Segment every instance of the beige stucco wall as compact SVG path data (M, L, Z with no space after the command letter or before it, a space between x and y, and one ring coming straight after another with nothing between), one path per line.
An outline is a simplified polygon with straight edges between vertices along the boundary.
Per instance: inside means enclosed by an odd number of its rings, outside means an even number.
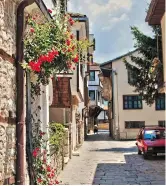
M150 107L144 102L143 103L143 109L139 110L123 110L123 95L136 94L138 94L133 92L134 88L129 85L128 82L127 71L122 59L116 60L118 61L113 62L113 69L117 70L117 75L114 76L114 88L115 86L114 93L115 113L116 114L115 121L116 126L117 128L119 123L120 128L120 134L121 138L129 138L134 139L138 133L139 129L125 129L125 121L145 121L145 125L158 125L158 121L161 120L165 120L164 111L155 111L155 104ZM131 61L129 57L126 57L127 61ZM134 55L138 55L137 51L136 53L135 51ZM118 121L118 117L119 118L119 122Z
M162 35L162 40L163 54L163 61L164 75L164 82L166 82L166 63L165 59L166 61L165 52L166 48L165 47L165 14L166 14L165 12L161 20Z
M55 122L64 124L65 122L65 109L63 108L54 108L50 107L50 108L49 116L50 122Z

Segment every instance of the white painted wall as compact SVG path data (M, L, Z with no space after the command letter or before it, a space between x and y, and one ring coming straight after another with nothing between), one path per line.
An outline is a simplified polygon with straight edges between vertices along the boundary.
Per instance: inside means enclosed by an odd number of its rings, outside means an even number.
M112 64L113 69L116 69L117 73L118 74L114 76L114 94L115 112L116 116L115 119L115 123L118 128L118 124L119 125L121 138L135 138L139 130L140 129L125 129L125 121L145 121L145 125L158 125L158 121L161 120L165 120L165 111L156 111L155 108L155 104L153 104L150 108L144 101L143 104L143 109L139 110L123 110L123 95L136 94L138 93L134 93L134 88L129 85L128 82L127 71L122 59L120 59L115 61ZM139 56L138 52L136 52L132 55L137 56ZM129 55L127 58L126 56L127 61L131 61ZM118 120L119 117L119 122Z

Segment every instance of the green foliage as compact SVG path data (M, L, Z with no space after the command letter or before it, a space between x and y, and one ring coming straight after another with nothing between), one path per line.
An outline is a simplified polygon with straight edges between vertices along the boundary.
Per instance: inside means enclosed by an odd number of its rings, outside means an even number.
M154 27L153 28L154 37L152 38L144 34L136 27L131 27L131 31L134 37L134 41L135 41L134 47L137 48L140 55L137 57L131 55L131 58L132 64L125 59L124 60L125 65L128 71L129 69L132 75L133 75L135 80L134 81L129 83L131 86L135 87L135 92L139 93L139 94L145 102L149 105L153 104L155 100L158 96L158 87L162 82L162 63L160 62L156 65L154 65L153 61L155 57L158 57L161 62L162 58L162 50L161 45L162 47L161 40L161 28L158 26ZM160 35L158 38L158 45L159 47L157 51L157 38L156 34Z
M50 131L50 139L51 151L52 155L53 153L57 153L59 152L62 147L63 149L64 140L65 130L64 130L65 128L63 124L57 123L50 123L50 127L49 125Z

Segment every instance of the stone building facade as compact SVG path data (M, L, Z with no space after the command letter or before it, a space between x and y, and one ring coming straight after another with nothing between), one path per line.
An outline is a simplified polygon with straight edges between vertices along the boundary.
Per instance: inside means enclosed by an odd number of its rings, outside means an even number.
M16 120L15 122L16 114L16 69L15 64L16 42L16 12L18 4L21 0L0 0L0 184L10 184L15 180L12 178L15 171L14 165L15 159L15 132Z

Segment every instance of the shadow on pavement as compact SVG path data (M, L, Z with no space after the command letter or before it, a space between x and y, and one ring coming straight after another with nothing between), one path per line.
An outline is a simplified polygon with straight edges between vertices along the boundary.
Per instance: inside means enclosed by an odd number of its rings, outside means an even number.
M119 151L119 153L126 152L136 152L137 150L136 146L132 146L134 147L126 148L118 148L120 147L114 148L102 149L98 149L92 150L90 151L103 152L114 152L118 153Z
M165 164L164 157L154 157L153 161L144 160L143 157L135 154L126 154L124 155L125 161L125 163L101 163L97 164L97 165L92 185L165 185ZM162 161L157 161L160 160Z

